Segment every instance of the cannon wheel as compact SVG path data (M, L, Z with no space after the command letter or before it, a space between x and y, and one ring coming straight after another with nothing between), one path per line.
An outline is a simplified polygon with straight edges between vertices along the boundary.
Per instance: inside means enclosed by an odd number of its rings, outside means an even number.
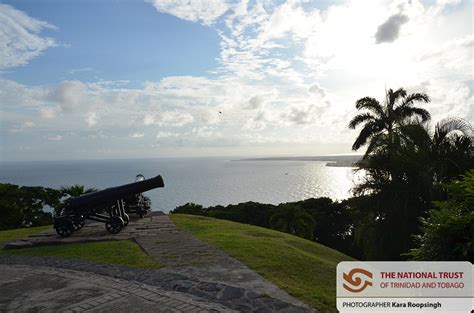
M112 216L106 223L106 228L110 233L115 234L119 233L123 228L124 226L124 222L122 218L117 216Z
M58 235L59 235L62 237L68 237L73 233L75 228L73 222L69 220L65 220L60 222L55 225L55 229Z
M85 223L84 221L84 217L82 215L74 218L73 222L74 226L74 231L78 231L79 230L83 227Z
M126 212L123 217L124 224L124 228L125 227L129 224L130 218L128 214Z

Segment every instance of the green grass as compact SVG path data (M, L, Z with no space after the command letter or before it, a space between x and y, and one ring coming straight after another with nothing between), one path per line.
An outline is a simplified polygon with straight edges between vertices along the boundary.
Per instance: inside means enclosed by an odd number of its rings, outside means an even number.
M0 255L37 256L52 256L93 262L97 263L121 265L136 268L155 269L160 267L159 263L154 261L147 255L146 255L135 242L128 240L120 241L105 241L86 243L69 244L50 246L45 246L6 250L0 250ZM40 227L24 228L4 231L0 231L0 242L10 241L22 238L51 228L51 226L42 226Z
M337 251L311 241L277 231L239 223L199 216L175 214L170 216L178 227L191 233L199 238L212 244L238 259L255 271L292 295L322 312L337 312L335 299L336 295L336 267L339 261L349 261L354 259Z
M136 268L155 269L160 267L159 263L154 261L147 255L146 255L135 242L128 240L122 240L120 241L103 241L87 243L68 244L52 246L45 246L6 250L0 250L0 255L36 256L51 256L60 257L68 259L75 259L97 263L121 265Z
M17 229L7 230L0 231L0 242L7 241L11 241L23 238L52 228L51 224L46 226L33 227L25 228L21 228Z

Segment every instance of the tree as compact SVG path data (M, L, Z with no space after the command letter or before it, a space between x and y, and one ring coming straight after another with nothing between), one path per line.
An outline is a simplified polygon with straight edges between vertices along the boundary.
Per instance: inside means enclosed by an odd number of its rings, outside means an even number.
M295 235L306 238L311 240L312 239L315 222L311 215L302 210L299 206L293 204L287 203L279 206L276 213L273 214L270 219L270 224L273 228L290 234Z
M76 184L75 185L69 186L64 186L60 188L60 190L65 196L76 197L80 196L84 194L97 191L97 189L95 188L88 188L86 189L84 185Z
M427 125L419 121L399 125L390 138L389 134L382 134L372 139L370 144L373 148L370 154L365 156L357 165L359 170L364 170L365 174L364 180L354 190L356 196L367 195L364 204L365 216L357 228L355 237L364 248L366 257L372 259L386 259L391 260L400 258L400 254L406 252L413 247L413 234L419 233L419 218L432 208L432 200L443 200L447 195L441 183L451 179L455 178L474 166L472 129L466 121L456 118L440 121L435 127L434 131L430 131Z
M87 193L98 191L98 189L94 188L87 188L83 185L77 184L69 186L64 186L60 188L60 191L63 197L68 197L64 200L66 200L71 197L77 197ZM60 204L54 207L55 213L56 215L60 215L64 208L65 208L66 202L67 201L62 201Z
M178 206L173 210L170 212L173 214L182 214L201 215L206 215L202 205L200 205L193 203L187 203L184 205Z
M29 226L37 226L50 224L52 221L52 217L51 213L45 212L44 208L48 206L53 207L58 204L61 193L51 188L19 186L10 184L0 184L0 229L8 229Z
M376 138L382 134L386 134L391 137L395 127L399 126L408 119L414 117L420 117L422 121L426 121L430 119L430 114L425 109L413 106L415 102L430 102L430 98L425 93L415 93L407 95L406 89L401 88L395 91L389 89L386 93L386 101L382 104L374 98L366 97L360 99L356 101L356 109L366 111L357 115L349 122L349 128L354 129L360 124L364 123L363 127L355 141L352 147L353 150L357 150L373 138ZM370 153L369 149L366 154Z
M352 221L349 215L349 211L346 207L345 203L334 202L329 198L323 197L321 198L312 198L299 202L299 205L302 209L313 217L315 224L313 235L314 240L329 247L339 250L346 248L345 241L346 237L349 237L351 223Z
M434 201L435 208L430 211L427 218L421 218L422 228L422 234L416 237L418 246L410 251L409 255L416 260L445 261L474 261L474 169L470 169L460 180L455 180L445 185L449 195L447 201Z

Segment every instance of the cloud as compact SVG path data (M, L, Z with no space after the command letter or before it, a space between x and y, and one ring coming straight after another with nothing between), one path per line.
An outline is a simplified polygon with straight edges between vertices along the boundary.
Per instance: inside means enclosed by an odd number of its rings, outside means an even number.
M91 112L87 114L85 120L87 126L90 127L95 127L93 126L97 125L97 114L95 112Z
M84 96L86 85L80 81L74 80L72 81L65 81L61 82L54 92L52 96L55 101L58 102L63 112L70 113L77 111L80 109L81 102Z
M159 131L156 136L157 139L165 139L174 137L178 137L179 135L179 133L174 133L166 131Z
M281 116L286 120L294 124L309 124L314 122L318 117L318 111L316 106L312 104L305 104L301 105L295 105L289 108L288 112L282 114Z
M140 133L136 132L137 133L134 133L129 137L134 138L142 138L144 137L144 133Z
M93 72L97 72L97 71L90 67L85 67L87 68L71 69L72 70L68 71L68 74L73 75L78 74L76 73L87 72L91 71Z
M26 128L29 128L35 126L35 123L30 121L26 121L22 126Z
M163 126L180 127L188 124L193 122L194 120L193 116L189 113L177 111L163 111L159 113L148 113L144 116L143 121L143 125L154 125Z
M253 97L249 100L247 105L244 107L245 109L254 110L262 108L262 107L264 103L264 97L259 95Z
M145 0L154 6L159 12L173 15L181 19L200 23L206 25L210 25L218 18L222 15L229 9L230 5L224 1L218 0L163 0L165 1L157 0Z
M258 0L230 4L227 11L208 18L201 17L201 9L188 7L163 9L184 19L208 25L216 30L221 39L218 66L207 76L173 76L154 81L139 82L133 85L126 81L93 82L65 81L57 85L26 86L9 80L0 81L1 119L9 130L26 121L35 122L35 128L53 133L86 132L83 139L99 138L100 133L125 141L145 155L166 151L178 154L198 150L205 154L209 151L236 151L246 146L255 149L282 146L287 148L289 143L298 143L313 147L321 143L345 143L348 151L356 133L347 129L347 123L356 112L354 101L368 95L382 100L384 88L406 87L410 92L426 92L434 99L426 108L432 113L434 122L450 114L473 120L472 75L473 39L470 29L470 12L452 2L449 12L443 9L447 4L415 1L342 1L322 9L314 2L289 1L284 3ZM390 45L376 44L373 33L397 14L405 15L408 20L400 25L396 40ZM14 136L30 135L25 131ZM387 40L387 34L382 34L382 40ZM157 135L149 137L150 130ZM85 129L86 124L95 130ZM190 2L191 7L198 5Z
M64 138L60 135L53 135L55 136L50 136L46 138L50 141L60 141Z
M309 89L310 92L314 94L316 94L322 97L324 97L326 96L326 92L318 83L314 83Z
M25 121L18 127L13 128L9 131L12 133L18 133L22 132L26 129L31 128L35 126L35 123L31 121Z
M400 31L402 25L408 22L409 18L405 15L401 13L397 13L397 14L390 16L387 21L379 26L375 35L376 44L387 42L388 43L393 42L398 39Z
M48 107L44 107L46 108L40 108L40 116L43 118L48 119L52 119L56 117L56 110L54 108Z
M40 36L41 31L48 29L56 29L56 27L44 21L33 18L9 5L0 3L0 70L25 65L31 60L41 55L43 51L49 48L57 46L56 42L53 38Z

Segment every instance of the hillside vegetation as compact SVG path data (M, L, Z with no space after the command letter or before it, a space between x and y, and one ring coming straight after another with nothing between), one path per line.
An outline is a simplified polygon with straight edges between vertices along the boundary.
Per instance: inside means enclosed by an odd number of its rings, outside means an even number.
M254 226L206 217L180 214L174 214L170 216L178 227L219 248L243 262L249 267L290 294L322 312L337 312L335 303L336 291L336 266L341 261L353 260L351 257L317 243L295 236L277 231Z

